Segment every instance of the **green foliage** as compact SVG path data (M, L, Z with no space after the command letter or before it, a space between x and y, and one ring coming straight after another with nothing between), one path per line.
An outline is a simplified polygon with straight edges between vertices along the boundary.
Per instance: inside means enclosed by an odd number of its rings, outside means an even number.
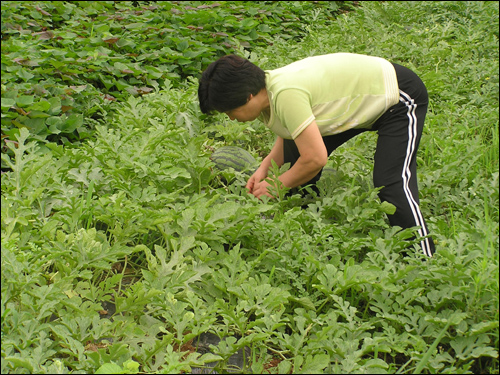
M93 136L79 144L52 142L49 136L43 144L24 126L4 144L1 205L2 277L1 287L2 373L185 373L212 368L221 373L233 370L231 357L243 352L243 373L498 373L499 270L498 185L498 31L498 2L367 2L353 12L327 23L311 2L278 2L275 9L292 9L316 22L315 26L296 25L293 17L282 29L304 30L303 39L272 34L272 46L255 44L247 55L267 69L313 54L341 51L376 54L411 67L423 77L431 95L431 106L418 157L422 209L437 244L437 254L430 260L419 254L416 228L390 228L384 216L394 208L380 203L371 181L374 134L361 135L338 150L328 163L336 172L324 175L318 184L319 194L310 191L306 198L275 183L276 200L258 200L245 191L246 176L235 170L218 172L209 157L220 145L239 145L259 160L273 141L260 124L232 124L218 115L211 119L200 114L196 98L197 80L166 80L149 95L123 97L113 110L106 106L105 122L93 124ZM83 38L102 38L106 30L115 36L125 14L134 22L146 25L142 16L164 17L149 7L184 7L174 2L146 4L133 8L112 2L45 2L20 5L20 13L9 12L24 27L16 29L2 23L2 32L25 38L26 46L45 21L54 30L80 30L78 23L67 29L69 19L96 20L102 24L84 32ZM230 9L263 15L252 2L205 8L195 2L183 15L198 19L205 10L214 17ZM28 109L39 101L20 91L8 96L20 82L7 81L1 113L9 115L11 106ZM203 354L196 351L194 338L209 331L222 339ZM62 37L43 40L60 43L65 52L75 51L75 39ZM129 39L142 36L138 25L126 27ZM97 98L100 94L82 90L77 99ZM286 169L273 166L271 182ZM145 57L141 72L152 67ZM105 48L118 52L118 41Z
M153 4L125 1L118 2L54 1L25 2L3 1L2 7L2 138L15 140L20 128L28 128L33 139L63 142L75 142L92 136L98 123L103 121L118 102L124 101L131 96L141 96L171 85L176 88L189 76L198 77L210 62L223 55L270 44L276 35L291 40L299 40L303 33L303 24L314 14L324 22L331 22L335 13L350 6L339 2L308 2L304 4L267 1L257 5L252 2L157 2Z

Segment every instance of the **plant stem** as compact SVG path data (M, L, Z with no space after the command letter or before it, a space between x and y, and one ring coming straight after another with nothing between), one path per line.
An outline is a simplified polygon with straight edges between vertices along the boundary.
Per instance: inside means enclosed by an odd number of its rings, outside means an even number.
M447 323L446 325L436 338L425 354L422 358L414 372L416 374L420 374L422 370L426 365L434 351L450 326L452 321L451 322L451 318Z

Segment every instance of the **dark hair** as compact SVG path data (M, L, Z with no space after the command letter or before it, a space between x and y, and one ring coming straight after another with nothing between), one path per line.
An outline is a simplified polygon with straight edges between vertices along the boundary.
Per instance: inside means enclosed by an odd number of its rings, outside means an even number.
M247 59L234 55L226 55L211 63L203 73L199 81L198 95L201 111L206 114L210 114L214 111L223 112L232 110L246 104L250 94L255 95L259 93L265 86L265 72Z

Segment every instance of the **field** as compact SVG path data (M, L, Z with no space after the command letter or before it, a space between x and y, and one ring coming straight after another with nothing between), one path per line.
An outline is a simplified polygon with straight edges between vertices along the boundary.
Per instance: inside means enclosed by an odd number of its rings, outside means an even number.
M44 1L26 2L2 1L1 373L209 373L212 369L220 373L499 373L499 87L498 2L405 2L401 1L331 2L278 2ZM213 151L224 145L240 146L262 161L275 139L260 122L236 123L221 115L209 117L201 113L197 101L198 76L210 62L227 53L238 53L265 69L273 69L304 57L335 52L351 52L379 56L413 69L426 84L431 102L417 160L421 206L438 252L429 260L417 251L404 255L409 240L418 229L391 228L371 180L376 134L363 134L345 144L330 157L328 164L334 171L319 181L320 192L304 200L298 195L258 200L244 190L247 174L232 170L218 171L210 158ZM199 343L207 334L218 338L213 345Z

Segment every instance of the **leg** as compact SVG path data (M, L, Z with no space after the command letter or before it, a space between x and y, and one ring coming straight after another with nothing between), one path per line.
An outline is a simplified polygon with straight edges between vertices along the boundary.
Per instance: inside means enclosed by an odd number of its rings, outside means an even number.
M424 86L415 74L408 69L396 66L398 74L398 81L404 77L412 81L412 85L407 85L409 93L402 90L405 85L400 82L400 103L394 106L379 119L374 127L378 132L379 136L377 144L373 177L375 187L383 187L379 194L381 200L390 202L396 206L396 212L388 217L391 225L406 228L414 226L420 226L419 235L426 237L429 233L425 221L420 210L418 193L416 155L423 128L428 103L427 98L427 92ZM420 243L424 254L430 257L436 251L432 238L426 238Z

